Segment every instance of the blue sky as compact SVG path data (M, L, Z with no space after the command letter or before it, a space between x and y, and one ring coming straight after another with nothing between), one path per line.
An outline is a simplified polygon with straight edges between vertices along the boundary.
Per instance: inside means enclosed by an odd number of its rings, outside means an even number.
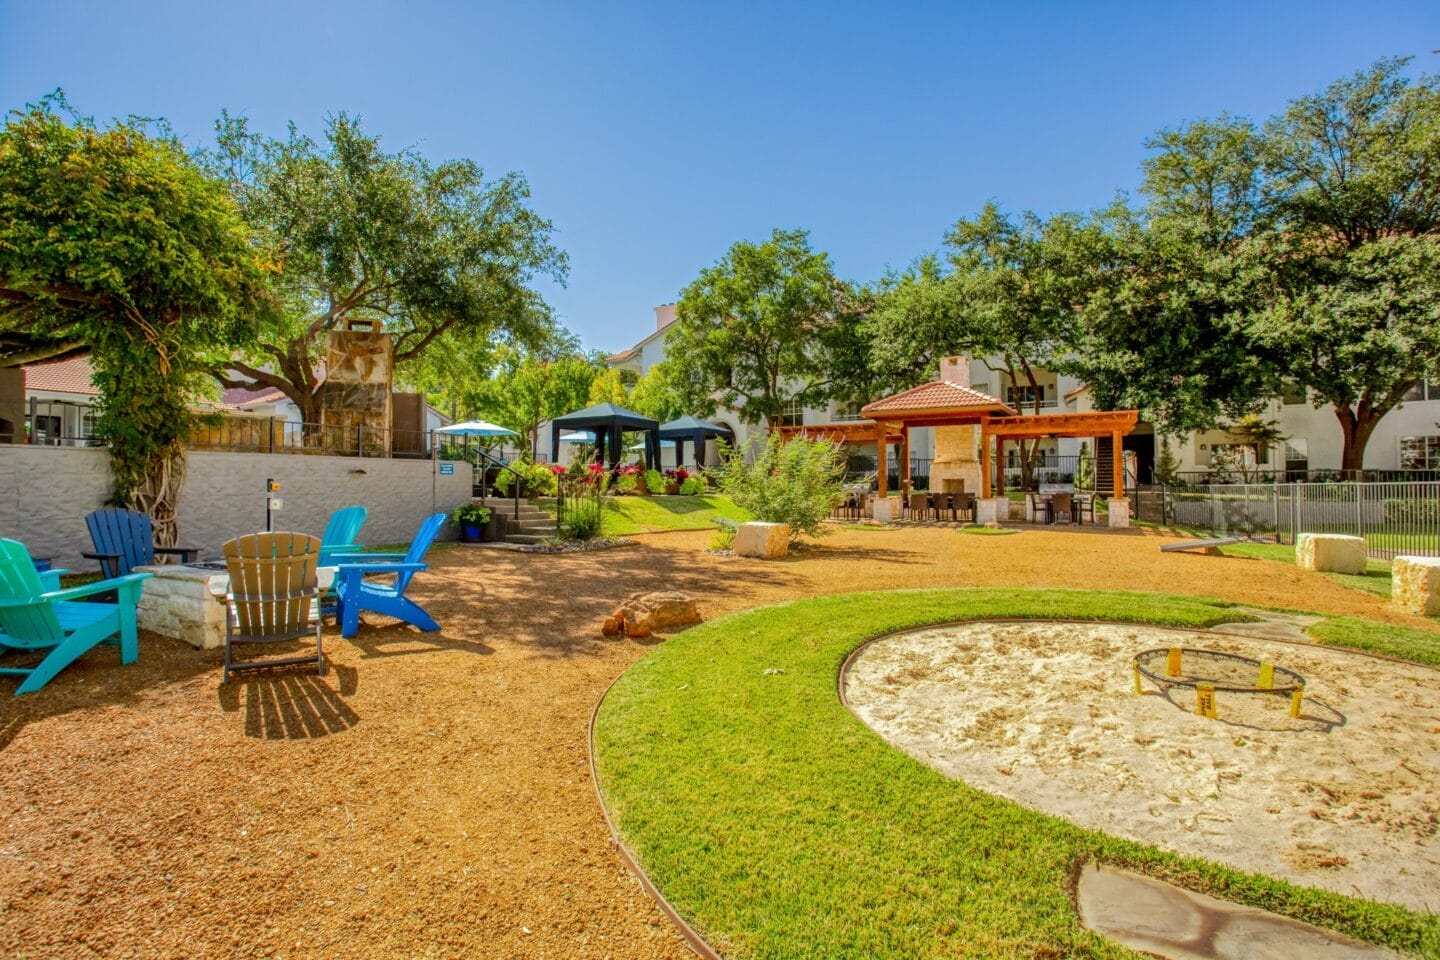
M652 306L675 299L680 289L738 238L762 238L775 226L806 228L847 278L872 279L939 245L948 225L993 198L1012 210L1092 208L1136 184L1145 136L1159 128L1224 111L1263 116L1386 54L1414 55L1416 69L1440 73L1440 2L900 4L659 3L631 4L376 2L91 2L0 0L0 102L9 110L60 86L83 113L164 116L192 143L207 139L220 108L246 114L259 129L279 135L289 120L316 132L331 111L356 112L392 146L415 145L434 160L470 156L491 172L521 169L531 181L535 208L553 220L573 266L567 288L545 288L564 320L591 347L621 349L653 329Z

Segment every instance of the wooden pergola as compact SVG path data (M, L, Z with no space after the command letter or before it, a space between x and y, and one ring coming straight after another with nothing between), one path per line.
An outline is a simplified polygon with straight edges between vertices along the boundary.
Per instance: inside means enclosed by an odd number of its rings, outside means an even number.
M1138 410L1046 414L1025 416L987 417L980 422L983 465L982 476L982 497L991 497L991 475L989 453L989 437L996 438L996 461L1003 463L1005 442L1045 437L1110 438L1112 458L1112 495L1117 498L1124 496L1124 478L1122 438L1133 431L1138 422ZM1004 469L996 473L997 484L996 495L1003 494Z

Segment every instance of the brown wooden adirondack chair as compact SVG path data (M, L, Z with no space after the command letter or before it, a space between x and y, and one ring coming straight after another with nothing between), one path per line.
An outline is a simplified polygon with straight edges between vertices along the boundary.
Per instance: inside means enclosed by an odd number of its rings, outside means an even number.
M322 541L318 537L292 532L274 532L246 535L227 542L222 548L230 578L223 682L228 682L231 671L315 663L321 676L325 671L317 573ZM232 654L233 645L271 643L300 640L313 635L316 645L315 654L235 663Z

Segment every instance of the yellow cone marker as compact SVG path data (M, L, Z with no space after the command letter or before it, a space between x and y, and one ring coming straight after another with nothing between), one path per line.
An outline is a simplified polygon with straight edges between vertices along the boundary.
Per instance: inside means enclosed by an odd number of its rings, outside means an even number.
M1143 693L1142 686L1142 676L1138 666L1138 661L1132 659L1132 668L1134 683L1134 690L1137 695Z
M1272 689L1274 685L1274 669L1273 664L1266 662L1261 662L1259 669L1257 685L1258 689Z
M1179 677L1181 674L1181 658L1182 652L1180 647L1171 647L1168 651L1166 674L1170 677Z
M1293 718L1300 718L1303 702L1303 688L1296 688L1292 693L1290 701L1290 708L1289 715Z
M1217 719L1214 685L1210 683L1198 683L1196 687L1196 714L1211 719Z

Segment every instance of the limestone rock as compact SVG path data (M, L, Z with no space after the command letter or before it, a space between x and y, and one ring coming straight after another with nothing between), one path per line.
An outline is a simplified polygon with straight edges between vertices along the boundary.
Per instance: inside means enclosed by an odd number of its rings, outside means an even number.
M1350 574L1364 574L1367 564L1365 540L1360 537L1332 534L1300 533L1296 542L1296 562L1302 569Z
M732 548L735 555L765 558L774 558L784 556L789 552L790 530L789 524L761 522L748 522L739 524Z
M1440 612L1440 557L1410 557L1402 556L1394 558L1392 565L1392 603L1408 612L1421 615L1432 615Z
M645 637L656 631L697 623L701 619L694 599L686 593L673 591L631 594L602 624L602 635L609 637L623 635L631 637Z

